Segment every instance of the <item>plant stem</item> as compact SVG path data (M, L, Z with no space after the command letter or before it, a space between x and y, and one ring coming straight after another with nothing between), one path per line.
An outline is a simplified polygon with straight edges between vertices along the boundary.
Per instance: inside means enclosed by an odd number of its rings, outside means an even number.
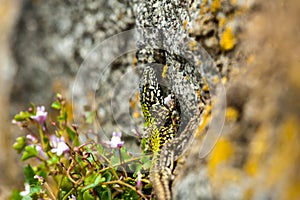
M118 184L123 185L133 190L134 191L135 191L144 199L146 199L145 195L140 191L136 189L136 188L131 185L126 183L119 180L115 180L117 181L110 181L102 183L104 185L114 184Z

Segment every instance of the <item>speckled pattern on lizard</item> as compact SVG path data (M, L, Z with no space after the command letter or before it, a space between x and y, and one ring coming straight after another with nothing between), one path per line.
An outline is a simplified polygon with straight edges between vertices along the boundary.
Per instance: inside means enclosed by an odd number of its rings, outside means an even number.
M209 56L193 39L188 36L188 28L193 20L193 16L190 16L190 10L197 6L193 1L165 0L160 1L154 0L137 2L135 7L136 23L138 30L138 50L136 54L138 62L138 70L141 75L140 86L140 99L143 113L145 120L145 128L143 136L146 139L149 150L153 152L153 165L150 171L150 180L154 189L155 194L159 200L172 200L171 185L173 177L174 163L192 141L193 135L198 126L205 108L211 103L210 92L211 88L207 89L207 85L213 85L212 80L217 77L217 72L213 65Z

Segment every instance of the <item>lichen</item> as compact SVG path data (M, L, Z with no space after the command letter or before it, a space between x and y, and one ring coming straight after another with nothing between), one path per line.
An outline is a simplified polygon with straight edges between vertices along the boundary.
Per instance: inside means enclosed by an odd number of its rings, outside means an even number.
M213 0L211 4L211 11L212 13L216 13L221 7L221 3L220 0Z
M226 110L226 120L229 122L233 122L237 120L239 116L239 112L233 107L228 107Z
M222 34L220 42L220 46L222 50L227 51L232 50L234 47L236 43L236 40L234 35L230 27L226 27L223 33Z
M234 152L234 147L231 142L227 139L223 137L217 142L217 143L211 154L208 159L208 170L210 175L213 176L214 176L215 171L219 165L229 160Z

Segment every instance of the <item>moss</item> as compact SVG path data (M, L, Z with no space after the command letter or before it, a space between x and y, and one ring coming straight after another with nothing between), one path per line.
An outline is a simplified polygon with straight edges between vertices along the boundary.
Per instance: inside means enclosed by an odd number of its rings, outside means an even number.
M236 41L235 37L230 27L227 27L224 31L221 37L220 44L221 49L225 51L228 51L233 49L235 45Z

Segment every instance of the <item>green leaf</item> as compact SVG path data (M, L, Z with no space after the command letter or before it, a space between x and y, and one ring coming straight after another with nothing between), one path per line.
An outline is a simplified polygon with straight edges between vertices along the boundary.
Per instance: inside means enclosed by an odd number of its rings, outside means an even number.
M67 113L64 108L61 112L60 117L59 115L57 119L59 120L57 121L66 121L67 119Z
M68 125L66 128L67 133L69 137L74 143L76 146L80 145L79 142L77 133L70 127Z
M22 200L23 197L20 195L20 191L16 190L13 190L12 194L10 198L12 200Z
M28 185L33 185L37 183L38 181L38 180L34 178L35 174L35 173L31 166L28 164L28 165L24 167L24 171L25 179L26 182L30 184Z
M89 191L85 191L83 194L83 199L86 200L93 200L96 199L92 196L94 195L91 195Z
M61 109L61 105L60 102L56 101L52 103L51 106L53 108L57 110L60 110Z
M135 192L137 191L132 190L128 188L128 189L125 190L122 196L122 199L127 200L139 200L139 197L137 193Z
M101 187L103 188L100 194L101 195L101 199L110 200L112 199L111 195L111 191L109 187Z
M143 169L146 170L150 169L151 165L152 165L152 161L149 156L146 156L140 159L142 160L140 160L143 164L142 165Z
M32 199L38 199L35 197L39 197L39 195L41 191L42 188L40 183L38 182L34 185L30 185L30 196L34 198Z
M110 160L112 165L114 166L115 165L120 164L120 157L113 155L115 156L111 156Z
M129 159L131 159L131 157L128 153L126 148L124 147L123 146L120 150L122 157L123 160L125 161Z
M20 113L15 115L14 119L17 121L23 121L29 119L31 115L28 111L23 112L22 110Z
M133 173L134 171L134 175L132 176L136 176L139 171L141 171L142 167L142 165L138 163L131 163L130 165L129 163L129 168Z
M65 178L64 176L61 184L61 187L60 188L65 191L68 191L72 189L73 185L73 184L66 175Z
M24 149L26 145L25 138L25 136L21 137L16 138L16 142L13 144L13 148L20 154Z
M30 158L38 156L38 152L36 148L34 147L36 146L27 146L26 145L25 150L22 156L21 161L24 161Z
M89 189L97 187L99 184L105 181L105 177L101 177L100 175L96 175L96 177L93 183L88 185L87 185L81 189L82 192Z
M147 139L145 138L144 137L141 141L141 147L143 151L146 151L147 149Z
M112 176L110 172L108 171L106 172L101 176L105 177L106 181L106 182L110 181Z
M48 158L47 163L50 165L54 165L58 163L59 163L59 157L55 155L54 155L49 159Z

